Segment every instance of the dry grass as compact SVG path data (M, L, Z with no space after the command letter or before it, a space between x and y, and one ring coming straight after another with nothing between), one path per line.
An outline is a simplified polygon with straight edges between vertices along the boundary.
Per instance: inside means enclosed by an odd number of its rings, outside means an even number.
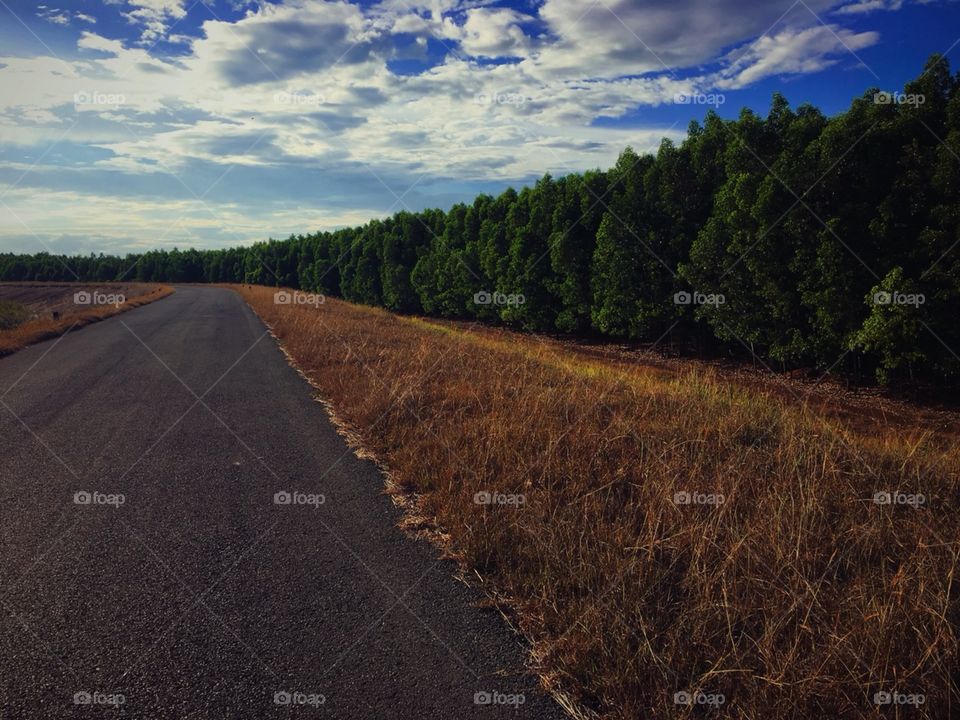
M174 291L168 286L138 283L106 284L54 283L0 283L0 298L4 303L24 309L25 318L22 322L12 323L13 327L0 330L0 356L6 355L38 342L58 336L75 329L165 297ZM126 301L119 305L100 305L92 306L76 305L72 302L73 294L82 290L95 290L107 294L125 294Z
M954 434L899 426L861 431L797 402L750 392L703 370L668 374L635 364L588 357L517 334L489 335L330 300L320 308L273 304L271 288L236 287L367 448L385 463L395 484L414 494L416 515L434 520L451 551L515 617L532 644L535 663L548 687L573 694L583 711L617 719L694 717L707 709L674 704L674 693L690 689L726 696L711 716L744 718L879 717L950 717L958 703L958 604L953 586L960 545L960 454ZM874 493L888 490L925 495L921 506L874 504ZM926 696L921 706L877 706L873 694L882 691ZM473 502L478 491L524 495L524 505L484 505ZM677 505L675 492L723 494L721 505Z

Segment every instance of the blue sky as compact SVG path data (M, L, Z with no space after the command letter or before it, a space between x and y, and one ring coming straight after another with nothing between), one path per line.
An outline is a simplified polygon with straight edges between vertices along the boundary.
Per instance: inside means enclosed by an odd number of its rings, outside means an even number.
M128 252L160 247L223 247L352 224L406 209L448 205L539 177L611 165L625 145L653 151L664 136L680 140L690 120L713 108L733 118L744 105L765 113L773 91L783 92L794 106L810 101L832 115L870 87L894 90L919 73L928 55L940 51L960 68L960 4L954 0L580 0L393 0L350 2L319 0L0 0L0 252Z

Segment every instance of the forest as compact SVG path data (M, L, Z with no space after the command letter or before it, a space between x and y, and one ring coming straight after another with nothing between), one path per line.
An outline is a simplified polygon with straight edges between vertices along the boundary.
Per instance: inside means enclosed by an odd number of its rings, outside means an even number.
M0 254L0 281L169 282L240 283L291 287L404 313L501 323L529 331L662 344L700 353L755 357L772 369L813 368L888 383L920 381L954 387L960 374L960 92L960 73L952 77L946 58L935 55L901 93L872 88L831 118L807 103L794 109L777 93L765 118L746 108L732 121L710 112L677 144L665 139L655 154L639 154L627 147L611 169L538 179L534 185L442 209L405 212L358 227L317 232L227 249L154 251L123 257Z

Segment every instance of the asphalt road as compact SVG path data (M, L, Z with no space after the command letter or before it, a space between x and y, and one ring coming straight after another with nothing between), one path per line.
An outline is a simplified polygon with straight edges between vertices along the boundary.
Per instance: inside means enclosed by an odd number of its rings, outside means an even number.
M383 479L375 466L354 456L252 311L230 290L183 287L167 298L0 360L0 718L121 717L150 718L256 718L289 717L372 719L561 718L566 716L524 671L525 649L494 611L477 609L478 594L454 578L455 568L425 542L412 540L395 527L400 514L382 493Z

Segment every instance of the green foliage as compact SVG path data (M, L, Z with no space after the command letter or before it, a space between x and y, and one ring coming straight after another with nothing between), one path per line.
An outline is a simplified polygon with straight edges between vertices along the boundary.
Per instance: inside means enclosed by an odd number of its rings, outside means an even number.
M862 327L852 335L849 345L851 350L860 350L872 354L878 358L876 372L879 382L886 383L893 379L898 371L906 370L912 378L914 368L926 359L922 346L922 321L918 309L926 301L917 283L906 279L901 268L897 267L890 271L879 284L874 286L865 301L871 310Z

